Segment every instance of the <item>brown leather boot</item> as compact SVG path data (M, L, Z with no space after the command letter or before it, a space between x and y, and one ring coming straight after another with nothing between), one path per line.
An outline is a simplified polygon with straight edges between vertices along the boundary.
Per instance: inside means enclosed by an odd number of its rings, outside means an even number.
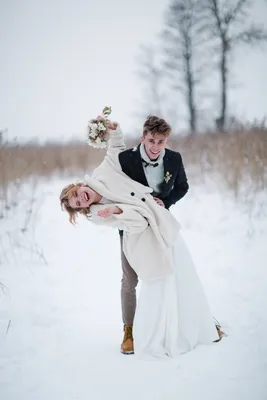
M217 342L221 341L221 340L223 337L227 337L227 334L221 330L221 326L217 325L216 326L216 327L219 338L213 342Z
M134 340L132 334L132 326L126 325L124 327L124 336L123 341L121 345L121 353L124 354L134 354Z

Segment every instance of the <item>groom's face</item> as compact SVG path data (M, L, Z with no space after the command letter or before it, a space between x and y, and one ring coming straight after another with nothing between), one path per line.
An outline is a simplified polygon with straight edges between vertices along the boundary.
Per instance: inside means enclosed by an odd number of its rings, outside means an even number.
M168 137L163 135L162 133L153 135L149 132L147 134L141 137L141 143L143 143L147 154L150 159L153 160L157 159L159 156L161 151L166 147L168 139Z

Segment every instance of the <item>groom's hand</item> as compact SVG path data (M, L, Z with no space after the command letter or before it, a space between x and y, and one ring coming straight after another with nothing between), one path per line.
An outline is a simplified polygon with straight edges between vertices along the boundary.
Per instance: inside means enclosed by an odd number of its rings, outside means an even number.
M153 198L157 203L158 204L163 207L165 207L165 206L162 200L156 197L153 197Z

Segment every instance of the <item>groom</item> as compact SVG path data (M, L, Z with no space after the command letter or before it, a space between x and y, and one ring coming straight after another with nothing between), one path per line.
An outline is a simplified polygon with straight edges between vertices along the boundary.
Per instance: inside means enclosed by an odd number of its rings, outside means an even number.
M171 128L165 120L154 116L149 116L145 122L143 128L143 135L141 138L141 142L137 147L123 151L119 155L119 159L121 167L124 173L134 180L153 189L154 200L161 206L167 209L183 197L187 192L189 187L182 160L180 153L167 149L166 147ZM138 281L138 276L129 264L122 250L122 238L123 232L120 233L122 272L123 272L121 290L122 315L124 326L124 336L120 351L124 354L134 354L134 347L132 329L136 307L136 288ZM131 193L134 197L134 192Z

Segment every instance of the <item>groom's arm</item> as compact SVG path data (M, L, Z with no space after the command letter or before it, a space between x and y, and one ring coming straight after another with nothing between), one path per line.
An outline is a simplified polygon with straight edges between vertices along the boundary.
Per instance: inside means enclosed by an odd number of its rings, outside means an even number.
M173 187L169 194L166 198L161 200L165 203L164 204L167 209L181 199L188 191L189 187L181 155L179 154L180 160L179 158L178 172L176 176L175 180L173 184Z

